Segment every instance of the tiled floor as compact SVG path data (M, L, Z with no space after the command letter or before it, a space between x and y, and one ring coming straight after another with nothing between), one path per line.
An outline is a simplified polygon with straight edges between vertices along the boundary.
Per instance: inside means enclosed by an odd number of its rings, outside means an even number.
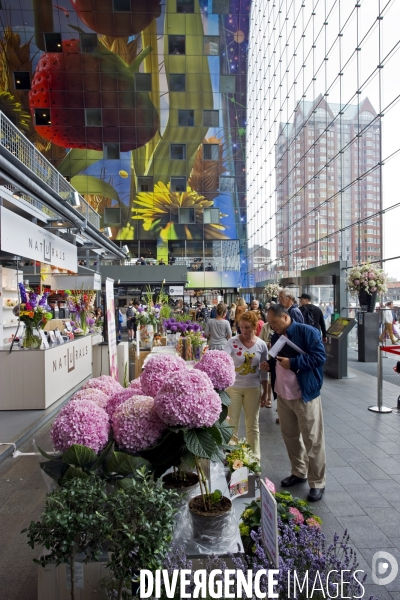
M376 377L360 371L353 371L357 378L339 381L326 378L322 393L327 447L327 487L323 500L315 504L315 511L323 520L323 528L329 544L335 532L340 534L347 529L353 546L357 551L360 566L368 575L365 599L372 595L382 600L400 600L400 575L387 587L371 584L371 569L373 554L378 550L386 550L400 560L400 414L375 414L366 409L376 403ZM35 456L22 456L16 459L7 458L0 466L0 600L38 600L36 591L37 569L32 560L40 551L30 549L20 531L40 515L46 489ZM263 472L279 487L279 481L290 473L289 461L280 434L279 425L275 425L275 403L272 409L263 409L261 415L262 456ZM384 403L390 406L396 405L399 389L396 385L384 382ZM290 489L296 495L305 498L309 487L304 484ZM45 438L50 425L45 425L36 438ZM27 443L20 450L31 453L31 444Z

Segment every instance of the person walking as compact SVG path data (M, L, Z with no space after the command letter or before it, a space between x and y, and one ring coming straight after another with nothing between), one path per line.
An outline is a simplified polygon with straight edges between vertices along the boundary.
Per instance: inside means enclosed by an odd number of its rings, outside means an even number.
M231 326L231 328L234 326L235 322L236 304L234 303L232 303L230 307L229 314L229 322Z
M325 350L319 332L313 327L293 321L287 310L281 304L269 307L267 319L274 331L271 342L272 348L281 336L285 336L302 350L305 354L298 354L292 358L278 355L261 364L261 371L270 372L273 392L277 397L281 431L291 464L291 475L281 481L282 487L290 487L308 480L310 488L308 500L313 502L321 499L325 489L326 479L326 460L323 417L320 392L323 382L323 368L326 358Z
M278 301L288 312L292 320L300 323L304 323L304 319L302 314L296 302L296 298L291 290L287 288L283 288L283 289L279 291Z
M246 429L246 438L256 458L260 462L259 406L265 406L267 397L267 373L260 370L260 365L267 360L267 345L255 335L258 320L254 312L243 312L239 319L240 334L233 337L227 342L224 349L232 358L235 366L236 376L234 384L226 390L231 400L228 412L230 423L234 428L233 434L237 436L242 408L244 412Z
M324 315L320 307L311 303L311 295L304 293L299 297L300 304L299 308L303 315L304 323L310 325L314 327L319 331L322 336L323 343L327 343L327 337L326 326L325 322Z
M209 319L206 325L204 333L208 339L210 350L223 350L228 340L232 337L232 333L230 325L226 319L227 307L224 303L219 303L216 307L216 317Z
M258 300L254 299L253 301L252 299L250 306L250 310L259 312L260 318L263 322L264 323L266 322L266 318L261 308L260 302Z
M238 332L239 333L240 333L239 322L241 316L247 309L247 305L244 299L240 297L237 301L236 305L235 318L235 325Z
M385 307L382 311L382 321L384 328L379 338L379 342L382 344L384 341L386 334L388 334L393 345L400 341L394 337L393 328L393 303L394 302L390 301L386 303Z

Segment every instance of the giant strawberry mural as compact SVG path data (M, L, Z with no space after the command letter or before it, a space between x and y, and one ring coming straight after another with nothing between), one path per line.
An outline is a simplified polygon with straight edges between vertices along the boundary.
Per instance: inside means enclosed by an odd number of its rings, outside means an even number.
M161 12L160 0L70 0L78 16L86 26L98 33L109 36L118 37L124 37L139 33L145 29L152 21L160 16Z
M81 52L79 41L75 39L62 41L62 53L44 53L40 59L33 78L28 102L34 119L36 109L50 109L50 123L45 125L35 125L36 131L44 138L62 147L103 150L103 143L118 143L121 152L129 151L145 145L155 134L159 125L158 114L151 101L148 92L135 92L134 76L142 59L140 55L130 67L122 59L99 43L97 52L88 54ZM101 116L97 126L87 126L85 109L100 109ZM141 55L146 55L147 48Z

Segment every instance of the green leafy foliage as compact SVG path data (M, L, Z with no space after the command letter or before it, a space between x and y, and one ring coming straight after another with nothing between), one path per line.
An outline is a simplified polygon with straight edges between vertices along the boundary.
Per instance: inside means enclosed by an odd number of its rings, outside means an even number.
M75 558L78 553L84 555L84 562L94 561L98 560L104 541L109 534L109 520L106 516L107 512L107 497L103 491L103 482L99 479L92 476L84 479L73 477L70 481L66 481L62 487L47 495L44 510L38 522L31 521L31 525L21 533L27 533L29 547L33 548L38 545L45 547L48 552L35 561L43 567L50 563L69 563L71 570L71 598L74 599L74 570Z
M132 479L130 489L122 489L109 497L108 508L109 530L108 541L111 554L111 559L108 565L114 576L120 583L118 590L122 589L123 584L127 577L132 578L143 568L154 570L161 567L164 558L170 547L173 535L174 523L174 517L179 496L175 492L167 490L163 487L160 481L155 481L142 469L137 474L137 479ZM118 600L122 599L122 592L118 596Z
M74 444L69 448L65 451L62 457L62 461L67 464L78 467L83 467L92 463L94 464L97 458L96 453L91 449L83 445L78 444Z

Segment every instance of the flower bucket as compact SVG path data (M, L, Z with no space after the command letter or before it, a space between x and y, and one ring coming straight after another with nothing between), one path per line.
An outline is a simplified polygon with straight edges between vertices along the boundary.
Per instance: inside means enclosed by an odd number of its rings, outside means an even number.
M145 350L149 350L152 348L153 344L154 333L154 329L152 324L142 324L139 326L140 336L140 345L141 349Z
M220 502L215 505L213 512L207 512L202 509L202 495L193 497L189 504L189 511L192 522L193 530L193 539L198 540L205 537L212 539L220 540L224 530L229 524L231 516L232 506L231 500L223 496Z
M366 311L370 313L374 312L376 304L377 292L368 293L366 290L360 290L358 295L359 299L360 307L366 307Z

